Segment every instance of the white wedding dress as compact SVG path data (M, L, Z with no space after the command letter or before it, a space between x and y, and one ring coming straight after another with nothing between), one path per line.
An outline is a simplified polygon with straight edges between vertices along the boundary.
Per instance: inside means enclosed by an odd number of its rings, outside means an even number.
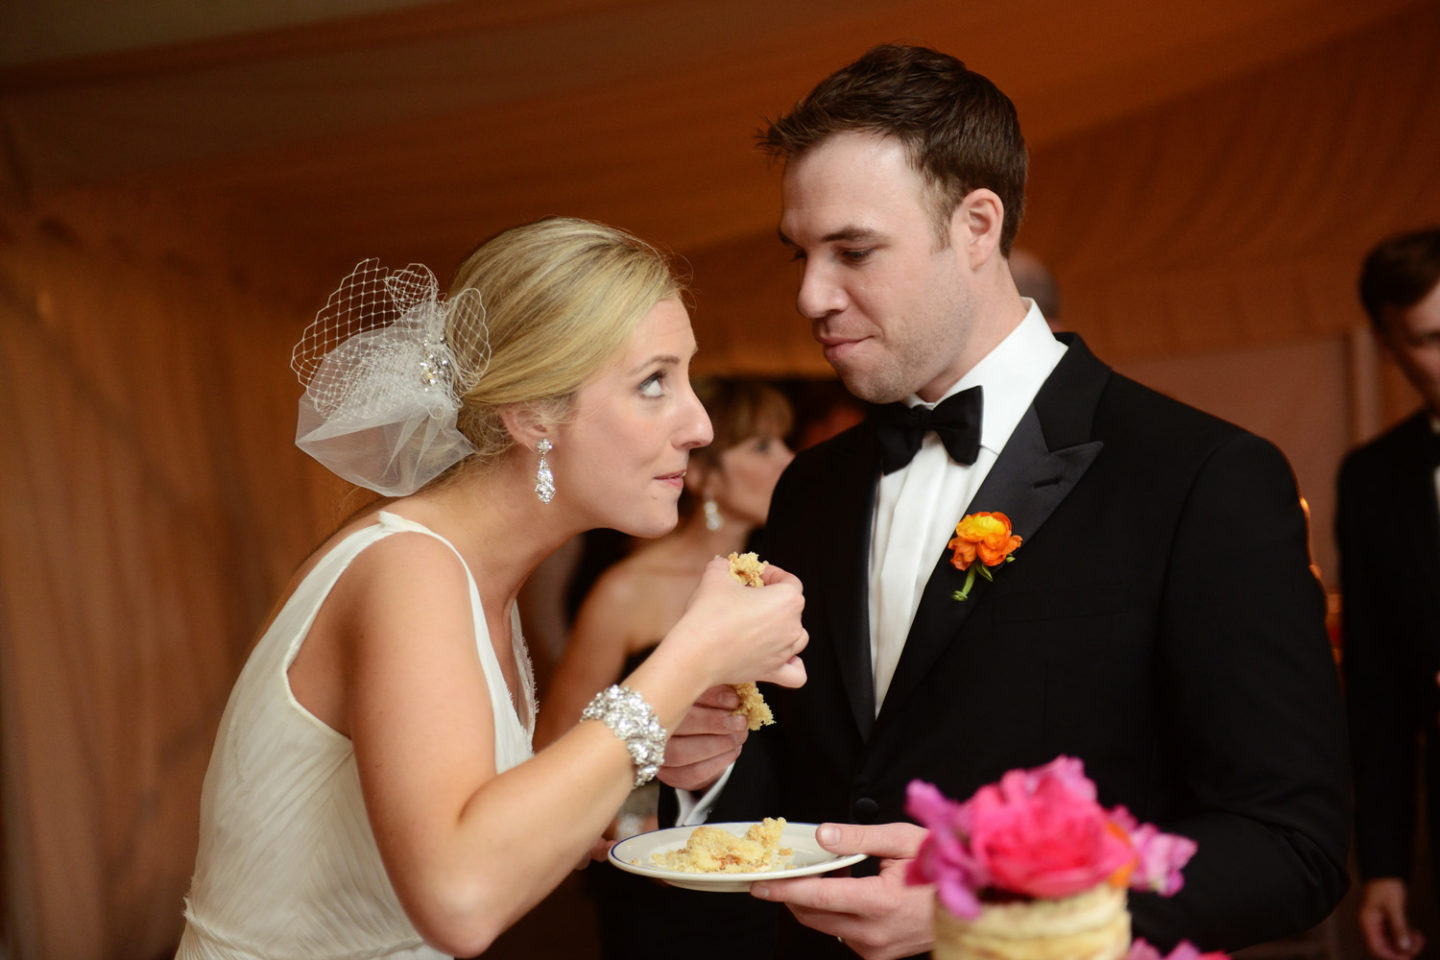
M235 685L222 718L203 788L197 863L185 911L187 921L176 960L359 960L371 958L438 958L446 956L425 945L405 915L386 874L365 811L352 743L299 705L286 677L319 609L342 573L363 549L394 533L410 530L443 539L418 523L381 511L377 522L348 536L319 561L298 586L256 646ZM486 675L494 714L496 767L501 772L530 758L535 710L532 676L516 613L511 612L515 656L522 667L526 725L519 719L491 643L475 582L467 567L476 646Z

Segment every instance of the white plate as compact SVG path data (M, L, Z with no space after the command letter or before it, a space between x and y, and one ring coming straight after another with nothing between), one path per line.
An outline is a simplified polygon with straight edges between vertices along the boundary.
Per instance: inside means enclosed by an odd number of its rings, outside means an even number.
M696 826L676 827L649 832L628 838L614 845L609 852L610 861L620 869L640 875L660 879L676 887L709 892L747 892L752 882L814 875L840 869L865 859L866 854L837 855L825 850L815 839L816 823L787 823L782 830L780 846L793 849L790 867L760 872L703 874L679 871L656 864L652 858L655 854L677 850L685 846ZM742 837L752 822L706 824L724 829Z

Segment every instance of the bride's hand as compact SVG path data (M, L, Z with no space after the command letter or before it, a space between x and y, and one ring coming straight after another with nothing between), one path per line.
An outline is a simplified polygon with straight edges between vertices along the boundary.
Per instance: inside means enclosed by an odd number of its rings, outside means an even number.
M712 684L734 684L762 680L793 688L805 683L805 669L798 656L809 640L800 620L805 598L798 578L772 565L766 568L763 588L744 587L730 575L728 561L718 557L710 561L679 622L670 635L693 647L707 670Z

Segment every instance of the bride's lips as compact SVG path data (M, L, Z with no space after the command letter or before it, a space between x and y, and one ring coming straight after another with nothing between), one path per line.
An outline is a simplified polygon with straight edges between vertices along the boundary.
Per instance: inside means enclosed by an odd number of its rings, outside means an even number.
M681 470L676 472L657 476L655 479L663 483L673 486L677 489L683 489L683 481L686 474L686 470Z

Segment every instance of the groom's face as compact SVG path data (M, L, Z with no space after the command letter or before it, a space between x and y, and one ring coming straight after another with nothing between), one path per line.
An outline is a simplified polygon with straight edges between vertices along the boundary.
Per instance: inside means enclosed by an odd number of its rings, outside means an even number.
M813 335L849 391L862 399L879 403L894 401L916 392L925 400L937 399L964 371L958 364L968 336L971 298L969 280L954 243L940 244L923 179L910 164L904 145L894 138L859 132L836 133L789 162L784 176L781 236L803 267L796 309L811 321Z

